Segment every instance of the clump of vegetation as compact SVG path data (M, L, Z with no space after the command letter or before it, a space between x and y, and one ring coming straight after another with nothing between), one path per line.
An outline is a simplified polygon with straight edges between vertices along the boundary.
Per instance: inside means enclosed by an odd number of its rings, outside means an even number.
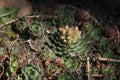
M29 27L28 32L31 36L36 37L40 37L38 36L42 35L43 31L44 33L44 27L43 29L44 26L42 24L38 25L34 24L30 26Z
M76 21L74 15L75 15L75 11L74 10L66 9L59 9L55 11L55 13L57 17L56 19L55 17L54 24L57 26L62 26L62 27L67 25L71 26L75 24Z
M43 75L43 72L41 68L40 70L40 67L33 64L28 64L30 65L26 65L26 66L22 68L21 72L22 78L21 76L21 80L25 80L23 79L28 80L41 80Z
M52 18L50 14L45 16L38 15L36 16L29 16L20 18L16 21L8 25L3 25L5 26L1 28L0 33L0 69L0 79L4 79L5 80L9 79L26 80L48 80L46 79L53 80L80 80L89 79L90 77L94 78L103 79L107 79L111 76L111 80L118 79L119 79L119 71L117 72L116 64L112 65L111 61L114 62L120 62L119 60L114 60L119 58L119 47L115 42L117 38L109 39L105 34L101 33L104 32L103 27L99 25L95 25L94 26L93 21L88 20L84 20L84 19L88 19L88 17L86 18L82 16L82 14L78 16L77 21L75 17L75 12L78 12L78 9L70 10L70 8L65 7L65 10L64 8L60 8L54 11L53 10L54 15ZM116 44L116 46L113 46L113 44ZM115 59L110 59L110 58L114 58ZM90 15L89 13L89 17L90 19ZM80 12L82 12L81 9Z

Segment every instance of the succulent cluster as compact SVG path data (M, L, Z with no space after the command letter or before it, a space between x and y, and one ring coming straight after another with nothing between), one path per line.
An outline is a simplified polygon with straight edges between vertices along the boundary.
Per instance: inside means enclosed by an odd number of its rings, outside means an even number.
M22 36L26 36L25 35L29 38L31 37L32 38L40 37L44 32L45 28L42 22L37 23L39 22L35 20L33 23L31 19L31 23L29 22L30 21L25 18L20 18L17 22L13 23L12 28L14 31L22 35Z
M41 23L40 25L32 24L34 25L30 25L28 31L29 34L34 37L38 37L38 36L42 35L43 31L44 31L43 27L44 27Z
M88 52L90 49L90 42L88 42L83 36L82 38L81 31L78 30L78 27L73 27L65 26L65 28L59 28L59 32L56 33L50 36L48 41L47 42L48 46L52 48L56 51L57 54L58 52L58 55L67 55L76 56L74 55L79 54L81 55Z
M28 26L26 22L26 19L24 18L20 18L18 21L12 24L12 28L15 32L22 33L23 33Z
M40 67L36 65L30 64L28 65L27 65L24 67L23 67L21 71L22 75L22 80L41 80L43 75L43 72L41 68L40 70Z

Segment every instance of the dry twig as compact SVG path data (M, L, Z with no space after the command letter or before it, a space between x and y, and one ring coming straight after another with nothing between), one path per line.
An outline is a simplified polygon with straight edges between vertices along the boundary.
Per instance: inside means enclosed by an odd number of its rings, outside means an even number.
M87 57L87 72L88 80L91 80L90 74L91 76L90 71L90 57Z
M120 62L120 60L107 58L99 58L96 60L103 61L107 61L116 62Z
M19 18L16 18L7 22L5 22L5 23L0 25L0 29L4 27L5 26L10 25L10 24L15 22L19 20ZM32 16L26 16L23 18L31 18L29 19L36 18L40 18L41 17L41 15L34 15ZM56 16L43 15L42 15L43 16L49 18L56 18ZM21 18L21 17L20 16L20 18Z
M5 23L0 25L0 29L3 28L3 27L15 22L19 20L17 17L16 19L14 19Z

